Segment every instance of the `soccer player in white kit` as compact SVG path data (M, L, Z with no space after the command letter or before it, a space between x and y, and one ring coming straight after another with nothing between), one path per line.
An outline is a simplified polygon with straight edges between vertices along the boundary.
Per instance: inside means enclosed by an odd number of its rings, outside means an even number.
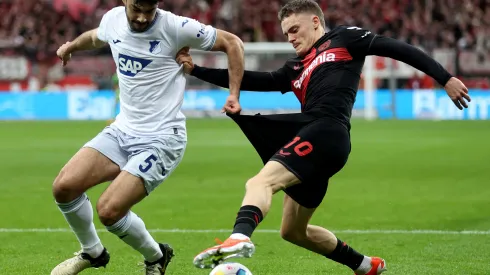
M146 266L146 274L164 274L168 264L173 256L173 249L167 244L157 243L147 230L141 218L131 211L131 207L143 199L171 174L183 157L187 141L185 119L181 111L185 86L184 69L174 60L178 51L186 47L204 50L223 51L228 55L230 83L230 94L222 111L237 114L240 110L238 99L244 64L243 42L233 34L204 25L192 19L175 15L157 8L159 0L123 0L124 6L114 8L104 15L98 28L84 33L71 42L67 42L58 49L57 54L65 66L73 52L98 48L108 43L111 48L119 79L121 111L114 122L81 148L62 169L53 184L53 194L59 208L81 244L82 250L74 257L64 261L53 269L51 275L68 275L77 274L86 268L106 266L111 258L97 235L93 221L93 210L85 191L98 184L108 181L113 181L99 199L96 206L99 219L106 228L143 255Z

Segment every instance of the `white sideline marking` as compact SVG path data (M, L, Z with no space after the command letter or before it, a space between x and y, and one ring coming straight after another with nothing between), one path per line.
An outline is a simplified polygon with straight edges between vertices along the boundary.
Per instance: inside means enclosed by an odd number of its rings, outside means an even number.
M490 235L490 231L481 231L471 230L455 231L433 230L330 230L333 232L343 234L423 234L446 235ZM0 228L0 233L27 233L31 232L40 233L70 233L72 232L70 228ZM150 229L149 231L153 233L227 233L231 233L231 229ZM260 229L255 231L257 233L279 233L279 230L267 229ZM98 232L108 232L104 229L97 229Z

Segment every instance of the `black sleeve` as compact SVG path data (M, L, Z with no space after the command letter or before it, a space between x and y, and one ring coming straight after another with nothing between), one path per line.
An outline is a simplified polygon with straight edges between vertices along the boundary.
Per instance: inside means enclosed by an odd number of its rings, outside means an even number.
M276 91L287 92L291 90L291 85L284 67L283 67L278 70L270 72L245 71L241 84L240 90L255 91ZM191 73L195 77L204 81L226 88L229 86L229 77L227 69L218 69L202 67L195 65Z
M374 55L392 58L403 62L421 71L435 79L443 88L452 76L442 65L418 48L404 42L394 39L382 36L376 36L368 51L368 55Z
M363 57L369 55L373 55L387 57L401 61L425 73L435 79L443 87L452 76L452 75L443 68L439 63L419 49L409 44L397 40L372 33L368 30L356 27L341 26L340 29L340 34L349 52L354 56Z
M368 30L353 26L340 26L339 29L339 34L341 38L347 49L352 56L361 57L365 57L367 54L372 43L376 36L377 35Z

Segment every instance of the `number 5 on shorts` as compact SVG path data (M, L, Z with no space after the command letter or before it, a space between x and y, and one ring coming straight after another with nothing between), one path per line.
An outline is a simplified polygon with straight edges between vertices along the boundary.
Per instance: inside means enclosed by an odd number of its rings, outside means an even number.
M157 160L156 156L152 154L153 155L148 156L145 160L146 166L140 165L139 166L139 170L144 173L148 171L152 166L153 165L152 160L154 161L158 161Z

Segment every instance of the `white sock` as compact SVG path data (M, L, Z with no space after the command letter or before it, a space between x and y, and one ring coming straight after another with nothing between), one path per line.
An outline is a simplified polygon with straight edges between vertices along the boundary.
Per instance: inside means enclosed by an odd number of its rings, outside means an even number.
M82 247L82 252L89 254L93 258L100 256L104 249L98 236L93 221L93 211L92 206L86 194L84 193L79 198L67 203L57 203L66 220L75 234Z
M372 268L371 262L371 258L366 256L364 256L364 258L361 264L355 272L356 274L360 275L367 274Z
M247 236L243 234L239 233L235 233L231 234L230 238L234 239L243 240L249 240L251 239Z
M159 245L153 238L147 230L144 223L142 219L137 216L136 214L131 211L129 211L127 215L120 220L114 224L106 227L110 232L115 234L126 243L142 254L147 262L154 262L158 260L163 257L163 253L160 249Z

